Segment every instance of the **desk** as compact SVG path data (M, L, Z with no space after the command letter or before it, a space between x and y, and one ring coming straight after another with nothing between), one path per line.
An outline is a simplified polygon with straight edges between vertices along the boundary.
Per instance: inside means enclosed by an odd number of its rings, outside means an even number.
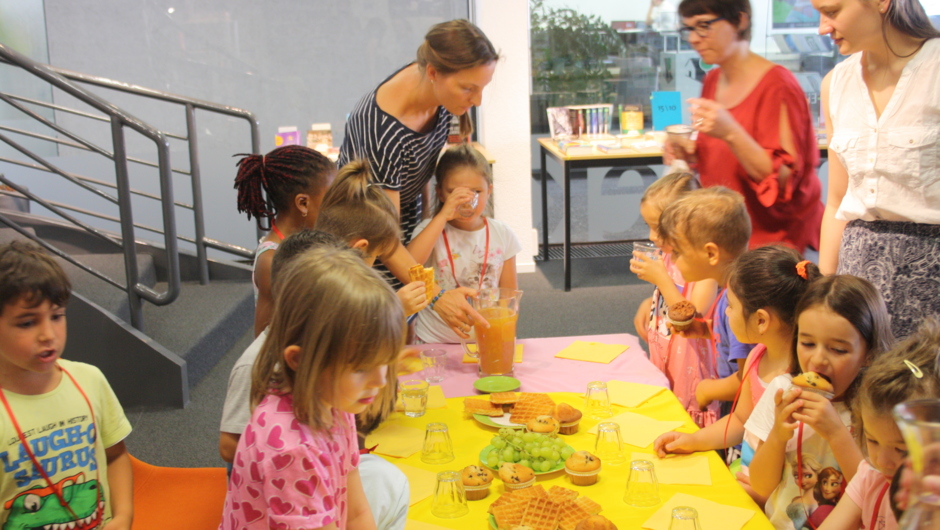
M395 413L386 421L423 430L429 422L443 422L448 425L456 456L455 461L440 465L431 465L421 462L419 453L403 459L387 458L394 463L400 463L434 472L449 470L459 470L470 464L479 464L478 455L496 433L496 429L486 427L463 415L463 398L447 399L447 408L430 410L421 418L409 418L400 413ZM640 528L643 522L661 506L641 509L628 506L622 502L629 465L603 465L597 484L590 486L574 486L563 472L539 477L538 483L547 488L556 485L575 490L602 505L602 515L610 519L622 530ZM725 504L754 510L754 515L745 526L746 530L769 529L773 528L760 509L743 490L714 451L708 451L708 455L712 486L660 485L660 496L665 501L676 493L681 492ZM505 490L498 478L493 481L488 497L477 501L468 501L469 515L454 519L441 519L431 514L432 496L417 502L410 507L408 518L421 522L456 529L488 529L487 508ZM677 420L685 422L679 430L690 432L696 428L673 394L666 390L631 411L661 420ZM575 449L592 450L594 437L586 432L598 422L584 417L578 433L563 438ZM583 410L583 398L580 394L556 393L551 396L557 402L566 402ZM624 444L625 452L643 452L652 453L652 449L637 448ZM629 409L615 406L614 414L618 414Z
M515 365L514 370L515 376L522 384L520 391L531 392L584 392L589 381L614 379L669 388L668 379L648 359L636 336L626 334L611 334L605 335L524 339L517 340L517 344L523 344L523 362ZM472 396L479 393L472 386L478 378L478 365L474 363L462 363L463 353L461 344L426 344L415 346L420 349L444 349L447 353L447 364L444 381L440 384L446 397ZM628 345L628 349L609 364L603 364L559 358L553 356L576 340ZM413 379L422 375L420 373L399 377L400 380Z

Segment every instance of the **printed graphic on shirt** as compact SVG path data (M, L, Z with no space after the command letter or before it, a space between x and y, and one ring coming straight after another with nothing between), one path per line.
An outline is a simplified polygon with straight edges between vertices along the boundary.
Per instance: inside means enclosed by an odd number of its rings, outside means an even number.
M101 523L104 510L104 502L100 493L100 486L97 480L84 481L84 472L63 479L50 487L36 486L20 493L4 503L4 509L10 512L1 530L70 529L68 530L93 530ZM67 506L62 505L59 494Z

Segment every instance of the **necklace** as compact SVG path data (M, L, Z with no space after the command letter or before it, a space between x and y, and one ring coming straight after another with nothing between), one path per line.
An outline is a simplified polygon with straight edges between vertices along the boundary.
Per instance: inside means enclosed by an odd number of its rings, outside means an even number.
M485 231L485 247L482 267L479 281L478 290L482 289L482 287L488 264L488 256L490 244L490 231L486 217L483 217ZM455 266L445 226L445 229L442 233L448 259L450 264L451 270L456 286L460 288L460 283L457 278Z

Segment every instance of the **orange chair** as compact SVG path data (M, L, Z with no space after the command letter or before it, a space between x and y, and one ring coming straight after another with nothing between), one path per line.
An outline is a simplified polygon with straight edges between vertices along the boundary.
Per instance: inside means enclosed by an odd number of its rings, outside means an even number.
M153 466L131 456L134 479L134 517L132 530L214 530L219 527L227 488L227 476L225 468L176 468Z

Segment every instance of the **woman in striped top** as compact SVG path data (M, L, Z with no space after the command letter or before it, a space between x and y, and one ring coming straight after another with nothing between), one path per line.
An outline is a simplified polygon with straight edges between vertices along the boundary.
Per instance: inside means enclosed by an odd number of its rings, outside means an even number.
M384 265L399 280L407 282L409 268L417 263L404 246L410 241L414 228L421 219L427 200L428 185L441 150L446 142L451 116L460 116L461 136L466 137L473 131L468 111L481 103L483 90L492 78L499 55L481 30L466 20L454 20L432 26L417 52L417 60L394 73L360 101L348 118L339 160L340 166L356 159L367 159L375 177L398 208L404 241L393 254L384 260ZM460 335L466 338L473 321L482 319L464 299L472 290L460 288L441 293L433 308Z

